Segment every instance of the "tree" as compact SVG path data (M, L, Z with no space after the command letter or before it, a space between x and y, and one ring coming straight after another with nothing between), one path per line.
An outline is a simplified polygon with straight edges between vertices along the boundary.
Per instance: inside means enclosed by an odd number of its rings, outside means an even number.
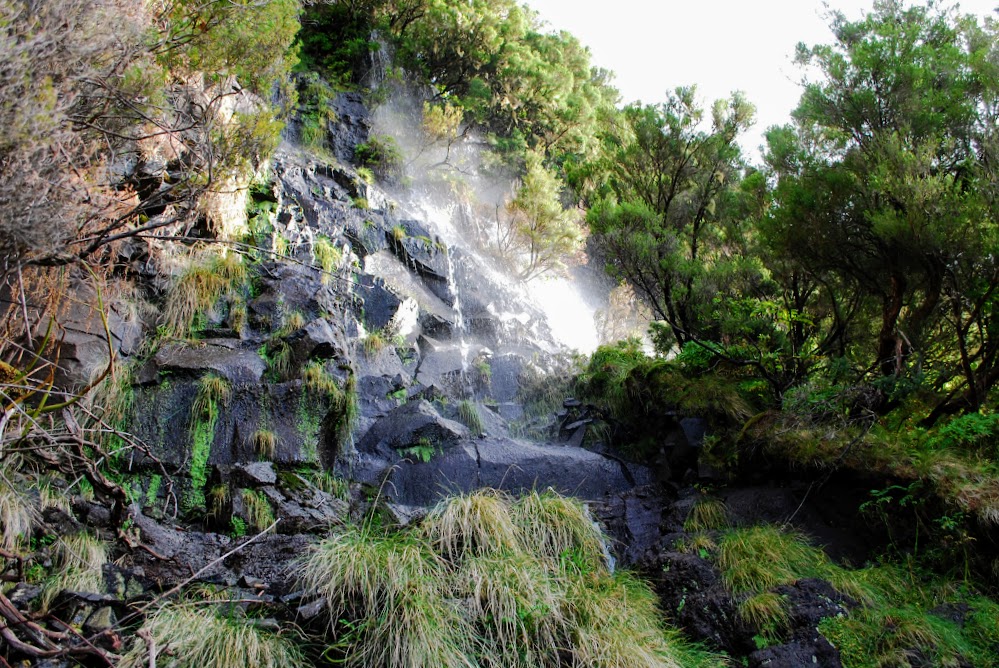
M993 332L988 319L994 294L984 286L998 278L994 260L996 225L993 189L994 160L989 154L989 136L995 136L995 83L984 70L995 52L994 35L980 29L972 18L932 7L903 8L900 2L884 1L859 22L833 13L834 44L799 48L799 61L818 67L822 77L807 85L795 115L795 126L770 132L768 162L776 187L774 211L764 230L771 248L794 264L794 274L807 277L824 297L828 337L843 353L860 344L873 353L869 367L888 379L927 373L939 389L963 373L970 407L981 401L981 394L996 382Z
M541 154L534 152L527 154L527 167L516 194L507 207L508 218L505 232L501 236L501 249L524 259L519 274L520 280L526 280L548 273L564 270L566 259L579 251L582 243L582 232L577 222L578 215L573 211L564 209L560 200L563 184L543 164Z
M711 130L700 129L704 111L697 105L694 88L679 88L662 105L630 106L621 113L620 124L609 138L606 159L612 195L589 211L588 221L599 248L606 255L612 272L627 281L669 328L676 343L719 335L706 313L715 296L734 291L748 267L736 251L741 234L736 206L741 154L735 139L752 122L753 108L739 93L713 106Z

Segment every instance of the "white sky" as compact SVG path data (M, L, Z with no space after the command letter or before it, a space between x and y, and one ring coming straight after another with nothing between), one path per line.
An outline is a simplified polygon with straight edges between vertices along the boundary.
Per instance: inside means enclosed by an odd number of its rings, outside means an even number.
M623 101L662 102L666 92L680 85L696 84L704 106L739 89L757 108L757 122L741 143L755 162L765 129L788 121L800 95L801 70L792 62L796 43L812 44L832 42L821 0L617 0L611 2L590 0L525 0L555 30L568 30L591 50L593 64L615 72L614 85L621 91ZM873 5L873 0L829 0L831 8L843 11L849 19L857 19ZM965 0L959 4L962 12L989 15L999 4L999 0Z

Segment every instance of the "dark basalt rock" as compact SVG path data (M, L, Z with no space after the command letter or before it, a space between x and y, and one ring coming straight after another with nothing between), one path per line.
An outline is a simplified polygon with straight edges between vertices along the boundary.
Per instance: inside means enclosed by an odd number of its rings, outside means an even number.
M812 641L795 640L788 643L771 647L751 653L748 658L748 664L750 668L842 668L839 651L828 642L824 637L819 636Z

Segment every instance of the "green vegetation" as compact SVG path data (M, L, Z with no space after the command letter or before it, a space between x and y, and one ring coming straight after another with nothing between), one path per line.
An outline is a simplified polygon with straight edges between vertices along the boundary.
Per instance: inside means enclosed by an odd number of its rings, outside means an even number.
M484 427L480 413L477 405L474 401L468 400L461 400L457 407L459 421L469 428L473 435L479 435L484 431Z
M217 615L210 609L204 609L188 604L167 604L149 615L142 627L142 633L147 635L157 650L169 647L172 652L158 655L156 664L173 668L193 668L207 666L219 668L233 668L249 666L264 668L296 668L308 665L297 643L286 637L273 634L262 630L248 619L230 614L226 616ZM135 639L131 647L120 663L123 668L139 668L155 663L150 658L149 645L140 638Z
M933 665L952 665L999 666L994 642L999 635L995 614L999 605L967 587L920 571L912 562L900 566L882 565L850 570L832 563L820 549L810 546L801 536L782 532L776 528L764 526L729 531L723 535L717 550L717 562L726 586L739 598L739 614L769 642L779 641L787 624L788 614L782 597L771 591L780 584L791 584L802 578L827 579L836 589L861 603L846 615L825 618L818 628L841 652L844 665L853 668L873 668L877 666L909 666L913 656L922 656ZM959 624L939 612L942 606L968 607L965 624Z
M513 501L501 493L487 490L443 501L417 528L384 532L369 525L345 528L311 548L298 567L302 585L328 601L331 627L339 641L328 652L349 666L401 667L410 665L537 667L580 665L662 668L722 666L721 660L686 643L677 632L663 628L652 590L631 575L607 571L601 533L580 503L549 493Z
M370 137L367 142L355 146L355 161L360 165L369 169L379 178L391 181L399 177L403 166L403 158L401 150L393 137L376 135Z
M321 268L324 273L322 279L324 283L328 284L331 280L333 275L342 262L342 250L336 246L325 236L317 236L313 245L312 250L315 260Z
M0 530L0 549L9 552L13 552L30 536L33 511L25 494L9 482L5 471L0 469L0 486Z
M221 377L209 372L198 381L198 389L191 410L191 449L190 466L191 488L184 499L184 508L189 512L205 507L204 489L207 482L207 464L215 437L215 429L222 410L229 400L231 392L230 383Z
M247 271L240 255L233 253L225 254L207 253L202 257L192 256L185 267L173 280L168 290L166 302L161 319L162 325L170 336L186 338L195 332L199 317L219 304L224 299L229 307L243 298L239 291L247 279Z
M262 531L274 523L275 519L270 503L263 494L257 491L248 489L243 489L240 496L242 500L244 511L245 519L249 526L258 531Z

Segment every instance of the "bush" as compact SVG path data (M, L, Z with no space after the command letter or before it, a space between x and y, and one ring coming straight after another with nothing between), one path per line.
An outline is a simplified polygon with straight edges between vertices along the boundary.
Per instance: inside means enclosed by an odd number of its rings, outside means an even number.
M359 144L355 147L354 161L361 166L369 168L379 177L389 181L393 181L401 177L404 164L402 151L393 137L388 136L374 135L366 142Z

